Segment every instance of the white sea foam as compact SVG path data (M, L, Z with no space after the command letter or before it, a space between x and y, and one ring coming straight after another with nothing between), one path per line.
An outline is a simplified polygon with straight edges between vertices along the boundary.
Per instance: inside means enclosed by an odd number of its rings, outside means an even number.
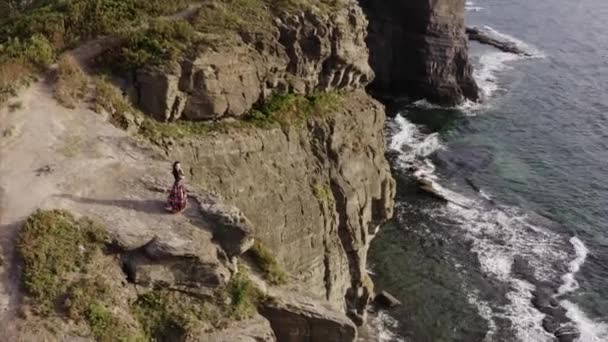
M576 324L581 335L577 342L603 342L608 341L608 324L601 322L595 321L587 317L587 315L575 304L567 300L564 300L559 303L567 310L566 316Z
M398 165L404 168L412 169L415 178L428 180L436 192L449 201L448 205L439 208L425 209L438 218L447 217L459 223L455 227L462 229L465 235L472 243L472 252L476 253L483 273L510 285L510 291L506 294L510 304L494 309L491 303L480 301L475 291L470 294L469 301L477 307L481 316L488 321L489 329L485 340L491 342L497 328L493 317L500 317L511 321L519 341L553 341L554 336L546 332L542 325L544 315L533 306L531 302L534 286L528 282L519 279L512 274L513 264L516 256L524 257L534 271L534 276L540 280L550 280L554 274L554 264L569 264L568 273L562 276L563 283L558 290L558 295L563 295L576 290L578 286L575 276L584 262L589 252L582 242L576 236L569 241L574 248L575 258L570 260L566 249L568 242L562 235L535 224L517 208L501 207L488 208L481 199L470 199L441 185L433 164L427 157L438 149L443 148L439 135L424 135L419 128L399 114L390 124L393 135L389 142L389 149L399 152ZM565 300L560 303L568 310L567 315L577 326L581 333L580 342L591 342L608 341L608 325L590 319L574 304ZM396 341L395 336L390 333L391 329L379 329L384 331L381 341ZM386 313L377 317L387 327L397 323L391 320ZM482 197L486 199L492 198L484 193Z
M398 322L393 318L384 310L380 310L371 317L373 317L370 323L370 325L377 335L377 342L406 342L397 336L393 331L398 328Z
M494 312L493 316L508 319L512 324L517 335L518 341L551 341L555 338L543 328L542 323L544 315L531 304L532 292L535 288L532 284L517 278L512 274L512 268L515 257L520 256L529 262L535 272L535 278L546 279L554 272L552 266L553 262L567 262L568 254L563 252L564 239L559 235L541 227L535 226L529 222L526 216L521 214L518 209L506 207L489 210L474 206L469 209L450 204L441 209L430 209L437 215L447 216L461 223L457 226L464 230L465 235L472 243L472 252L476 253L483 273L488 276L509 284L510 288L507 297L509 304ZM478 306L481 316L486 308Z
M439 149L443 148L438 134L433 134L429 135L423 134L417 126L406 119L399 113L390 123L393 134L389 142L389 149L400 153L398 159L401 167L411 167L415 162L423 159Z
M511 68L510 63L521 59L540 58L545 58L544 53L534 46L512 36L498 31L488 26L484 26L482 29L485 33L499 40L512 43L529 55L525 56L516 54L491 50L480 56L473 75L477 83L481 90L482 98L486 101L494 96L497 91L501 89L498 77L499 73ZM485 104L472 103L463 105L463 109L468 112L485 108Z
M488 331L487 331L483 341L486 342L492 342L493 338L496 333L497 328L496 324L494 320L494 313L492 308L488 302L484 301L479 298L479 294L477 290L474 289L467 291L467 301L476 307L480 316L488 323Z
M532 292L535 288L531 283L518 279L514 278L510 280L511 291L506 295L510 302L506 307L504 317L510 320L514 328L516 334L519 341L524 342L551 342L555 340L555 336L547 332L542 325L542 321L545 315L540 312L531 304Z
M567 311L566 315L577 327L581 335L578 342L599 342L608 340L608 324L602 322L598 322L591 319L575 304L568 300L563 300L559 302ZM572 237L570 240L575 252L575 258L569 263L568 272L562 276L563 283L559 288L556 297L560 297L566 294L573 292L579 288L579 284L576 280L575 277L586 260L589 251L582 241L576 237Z
M493 51L482 55L479 59L479 66L474 71L474 77L482 93L482 98L486 100L492 97L496 91L500 90L500 87L497 74L502 71L509 68L508 62L515 61L522 58L521 56L515 54L497 51Z
M571 237L570 242L574 248L575 252L575 257L569 264L569 272L563 275L562 278L563 284L559 287L558 291L557 296L561 296L567 293L572 292L579 288L579 285L575 278L576 273L581 269L580 268L584 263L588 254L588 250L581 240L576 237Z
M478 6L472 1L466 1L465 6L465 10L467 11L478 12L484 9L483 7L479 6Z

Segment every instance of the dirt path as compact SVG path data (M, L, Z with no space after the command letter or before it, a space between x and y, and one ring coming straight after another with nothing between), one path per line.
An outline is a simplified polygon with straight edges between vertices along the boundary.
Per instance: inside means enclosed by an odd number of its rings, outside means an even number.
M63 208L72 210L76 213L96 217L137 244L149 240L155 231L190 226L199 213L193 205L182 215L167 215L163 208L165 194L146 189L141 178L170 181L170 164L161 156L124 132L107 123L101 116L85 108L69 110L61 106L53 99L52 90L45 82L38 82L9 102L21 104L21 108L11 112L8 108L0 108L0 331L4 339L13 340L17 334L14 321L18 315L21 293L15 247L19 230L28 216L37 209ZM92 58L121 42L116 37L103 37L88 42L70 52L84 68ZM200 6L191 6L181 12L167 18L190 18Z
M168 215L163 211L164 194L147 190L141 181L142 177L170 181L170 164L143 144L103 120L101 116L87 109L68 110L58 105L52 97L52 91L42 81L31 87L14 100L22 103L22 109L12 112L5 108L0 110L0 254L2 261L0 268L0 333L12 334L20 301L19 272L15 265L15 246L18 231L27 217L38 208L66 208L78 213L97 217L128 236L134 243L145 242L156 231L190 224L188 218L198 213L189 211L184 215Z

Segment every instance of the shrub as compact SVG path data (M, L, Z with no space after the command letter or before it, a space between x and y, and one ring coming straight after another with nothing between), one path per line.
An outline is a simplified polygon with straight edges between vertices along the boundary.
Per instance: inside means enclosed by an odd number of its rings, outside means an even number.
M54 96L59 103L68 108L75 108L78 101L82 99L85 95L88 82L88 78L82 70L75 59L71 55L67 54L62 56L59 60L58 65L57 81L55 85Z
M335 204L335 199L329 185L324 184L322 185L317 185L314 189L314 194L317 199L326 203L327 205L332 206Z
M16 92L20 85L25 82L31 77L33 70L29 63L16 59L12 59L2 63L0 61L0 106L10 97L16 95Z
M107 53L102 59L103 63L119 70L133 70L144 66L151 67L164 66L177 59L180 55L186 51L195 38L195 32L192 26L187 22L183 20L176 20L172 21L164 20L156 20L151 23L150 27L146 30L134 33L129 33L126 37L125 42L122 46Z
M110 114L110 122L116 126L123 129L128 129L135 124L134 119L141 114L135 109L133 107L129 101L122 93L120 89L115 86L105 78L94 78L95 93L93 99L94 108L100 108L106 111Z
M258 125L263 127L274 123L278 123L284 127L294 126L295 127L302 127L310 117L320 117L338 109L342 103L343 99L339 93L334 92L332 93L320 93L308 96L292 94L277 94L273 96L267 101L263 103L251 112L248 119Z
M267 32L272 26L268 24L272 22L270 9L266 0L227 0L203 6L199 11L193 20L195 28L199 31L206 33L222 34L230 32L251 34L257 32Z
M21 40L18 38L11 39L1 46L0 47L0 60L20 59L28 62L40 68L45 68L53 62L54 58L54 52L53 48L47 39L43 36L39 34L36 34L25 40Z
M263 273L264 278L270 283L274 285L278 285L283 284L287 282L287 274L284 270L279 264L273 254L261 242L256 240L250 252L257 264L259 266Z
M37 310L42 313L47 313L53 310L62 296L67 292L72 273L83 273L85 268L96 254L100 253L108 239L104 230L90 220L85 218L77 220L70 213L60 210L53 210L49 211L38 211L28 218L23 229L19 234L18 250L24 262L23 281L26 290L35 301Z
M231 280L226 289L226 292L230 300L228 311L229 316L233 319L239 320L248 318L257 312L257 306L262 298L262 295L255 285L250 281L246 274L241 272L235 275Z

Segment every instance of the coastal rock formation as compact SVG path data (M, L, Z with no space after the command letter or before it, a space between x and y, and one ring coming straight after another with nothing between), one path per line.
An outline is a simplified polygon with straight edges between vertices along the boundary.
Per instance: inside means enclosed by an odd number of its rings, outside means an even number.
M294 294L290 295L286 294L279 299L265 304L261 310L262 314L268 319L276 335L278 341L285 342L315 341L332 342L354 341L357 335L357 330L353 322L344 315L324 307L320 302L304 298L299 294Z
M135 74L136 101L143 110L161 121L168 121L183 118L191 120L204 120L241 116L247 113L255 103L275 92L285 92L301 94L333 90L352 90L362 88L372 80L373 72L368 63L368 53L365 41L367 30L367 21L356 1L340 1L335 10L327 13L310 9L293 12L283 12L274 22L268 32L252 35L245 33L231 35L223 40L222 44L209 47L195 56L185 59L162 72L148 68L139 69Z
M464 16L465 0L422 0L416 1L394 0L381 1L369 0L361 0L360 2L370 22L367 42L370 50L370 64L377 75L370 89L380 97L390 99L405 98L411 100L426 99L431 102L443 105L454 105L466 99L477 100L479 91L472 74L472 67L468 59L468 45L465 33Z
M272 342L277 341L275 334L271 327L270 322L262 316L258 314L252 318L244 321L239 322L219 331L209 332L202 332L199 334L190 334L193 335L185 340L188 342L197 342L201 341L208 342Z
M494 37L491 32L475 27L466 27L466 33L470 40L473 40L483 44L492 46L504 52L516 54L529 57L532 54L528 52L519 47L515 42L505 40L498 37Z
M173 142L167 152L189 167L190 181L205 189L222 194L226 202L236 206L252 221L255 228L254 235L273 251L280 262L293 278L290 283L318 299L327 300L334 309L347 313L361 323L365 312L365 307L373 295L372 285L365 271L368 247L379 225L392 216L395 183L384 155L383 127L385 116L383 107L362 91L347 93L339 109L311 122L303 129L288 129L254 130L240 134L220 134Z

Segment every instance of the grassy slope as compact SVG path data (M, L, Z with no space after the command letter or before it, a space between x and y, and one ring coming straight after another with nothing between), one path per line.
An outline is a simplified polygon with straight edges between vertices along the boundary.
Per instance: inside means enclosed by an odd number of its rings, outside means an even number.
M39 211L30 216L19 236L18 249L23 261L23 283L28 295L26 303L32 308L36 316L43 319L48 325L45 329L94 337L101 341L143 341L183 336L189 331L198 327L217 328L225 327L229 322L248 318L255 313L258 302L263 299L260 293L243 273L236 275L225 288L218 289L213 299L205 300L177 292L161 289L133 292L122 284L126 277L121 271L119 257L107 254L106 249L109 239L104 228L86 218L77 219L67 211L54 210L50 211ZM70 324L67 319L77 324Z

